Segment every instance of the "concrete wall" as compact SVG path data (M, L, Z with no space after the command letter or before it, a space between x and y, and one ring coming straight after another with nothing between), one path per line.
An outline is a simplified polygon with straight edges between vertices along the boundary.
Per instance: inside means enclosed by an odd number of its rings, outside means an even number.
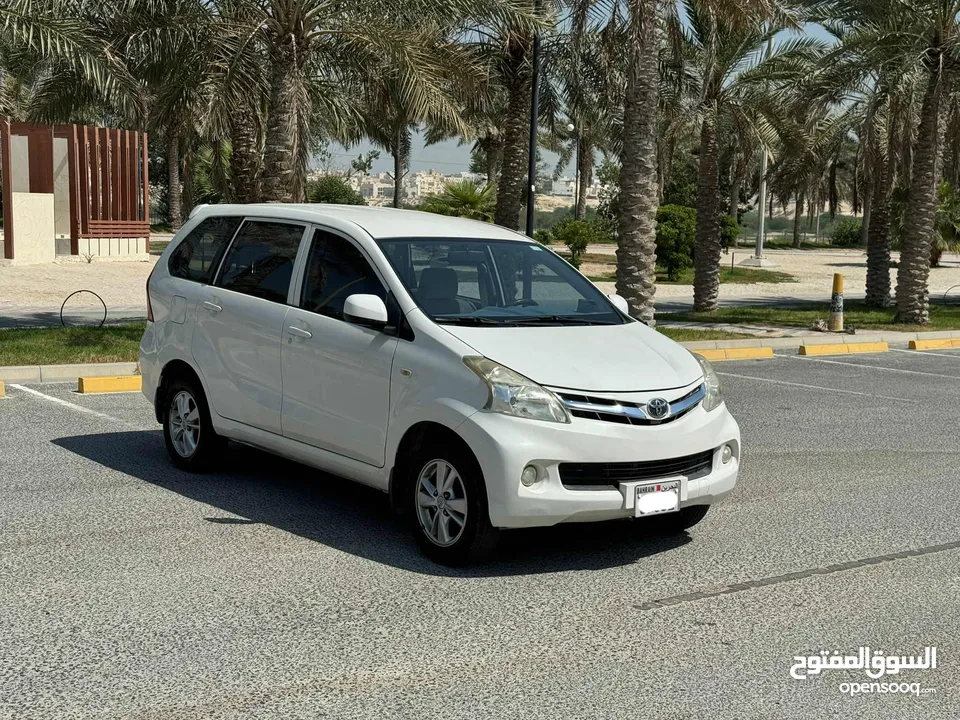
M11 135L11 184L13 193L30 193L29 166L28 136Z
M56 235L70 237L70 196L68 159L68 143L66 138L54 138L53 146L54 180L54 222ZM69 254L69 244L67 250Z
M13 202L14 244L14 264L19 265L36 264L55 261L54 206L54 195L50 193L36 193L14 192L12 198Z
M99 257L127 257L131 259L145 259L149 257L149 250L146 238L103 238L99 239L79 238L79 253L81 257L88 255Z

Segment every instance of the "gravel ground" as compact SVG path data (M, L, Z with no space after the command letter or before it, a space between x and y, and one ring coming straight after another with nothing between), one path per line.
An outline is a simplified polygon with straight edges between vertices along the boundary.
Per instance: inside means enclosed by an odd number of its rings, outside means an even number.
M379 493L234 445L217 473L200 477L178 472L168 460L150 408L140 395L77 396L67 386L8 386L0 414L0 716L5 719L410 718L602 718L776 720L843 718L922 720L960 718L960 559L956 495L958 436L942 427L960 401L960 351L719 363L730 407L741 423L745 456L739 488L688 535L668 541L643 535L633 524L574 525L513 534L488 565L455 572L426 563ZM904 670L893 679L935 689L936 694L843 696L840 684L867 680L862 670L835 670L799 682L788 675L794 656L837 650L849 655L862 645L901 655L938 645L937 670Z
M839 250L827 251L768 251L767 255L779 265L775 269L798 277L799 282L775 284L760 283L754 284L723 283L720 288L720 298L747 296L754 297L807 296L820 293L829 298L832 288L833 273L843 273L845 294L858 295L865 293L866 269L866 256L861 250ZM931 269L930 290L932 295L941 295L950 288L960 284L960 257L951 254L943 256L942 267ZM658 284L656 293L657 297L675 297L692 295L692 285ZM582 268L586 275L596 275L612 270L609 266L587 263ZM611 256L611 263L615 263L614 249L602 246L590 247L590 252L608 252ZM736 251L734 261L738 264L752 254L745 249ZM597 283L605 293L615 292L614 283ZM892 288L896 285L896 267L890 270ZM721 263L730 266L731 254L721 256ZM893 260L897 261L900 253L893 253ZM960 296L960 286L952 291Z
M25 307L60 307L66 297L76 290L91 290L101 296L108 307L127 307L133 305L145 305L145 284L157 258L152 256L147 261L106 261L94 259L91 263L81 260L62 260L51 264L19 266L0 266L0 315L7 309L15 309Z

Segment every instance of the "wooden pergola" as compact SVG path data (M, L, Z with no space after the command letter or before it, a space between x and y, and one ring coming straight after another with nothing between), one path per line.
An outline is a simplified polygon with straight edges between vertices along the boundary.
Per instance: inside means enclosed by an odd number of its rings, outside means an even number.
M29 193L54 193L54 138L65 138L67 143L70 207L70 254L78 255L80 238L149 238L150 226L147 134L136 131L75 125L40 125L13 121L8 117L0 117L0 155L2 159L2 172L4 212L4 254L7 259L15 259L13 208L12 136L28 137L29 177Z

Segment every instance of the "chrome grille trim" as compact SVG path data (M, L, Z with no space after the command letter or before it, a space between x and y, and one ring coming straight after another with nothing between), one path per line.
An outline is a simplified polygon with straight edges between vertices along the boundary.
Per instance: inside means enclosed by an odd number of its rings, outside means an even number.
M654 425L675 420L690 411L706 397L706 385L701 383L698 387L680 398L671 402L668 414L662 418L655 419L648 416L645 411L645 404L628 402L571 393L558 393L559 398L566 408L576 417L623 424Z

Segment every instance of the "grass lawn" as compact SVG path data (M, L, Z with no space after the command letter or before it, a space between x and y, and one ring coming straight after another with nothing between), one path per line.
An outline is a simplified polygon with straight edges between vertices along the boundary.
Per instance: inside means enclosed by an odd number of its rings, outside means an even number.
M165 249L169 244L170 241L166 240L160 241L154 240L150 240L150 254L156 256L161 255Z
M678 342L703 341L735 339L756 339L756 336L745 334L711 330L705 330L681 328L672 328L662 327L658 325L656 329L663 334L672 339ZM671 316L664 315L660 318L666 318Z
M797 278L787 273L776 271L738 267L721 267L720 276L720 284L727 283L754 284L759 283L788 283L797 282ZM693 285L694 273L693 268L686 268L679 271L675 280L668 280L666 270L658 268L656 282L662 284ZM615 270L601 275L588 276L593 282L610 282L615 280Z
M662 321L686 321L808 327L817 319L827 320L829 313L829 303L791 308L763 306L726 307L710 312L693 312L666 313L658 316ZM847 328L853 327L859 330L882 330L914 332L928 330L949 330L960 329L960 305L946 306L931 304L930 325L920 326L894 323L895 308L875 309L866 307L862 301L849 300L844 303L844 323Z
M131 323L97 328L28 328L0 330L0 366L64 364L102 362L135 362L138 358L138 345L144 329L144 323ZM677 341L688 341L751 338L750 335L717 331L658 327L659 332Z
M0 366L63 364L98 362L116 362L137 361L139 342L144 330L144 322L119 325L105 326L101 328L81 327L27 328L0 330Z

